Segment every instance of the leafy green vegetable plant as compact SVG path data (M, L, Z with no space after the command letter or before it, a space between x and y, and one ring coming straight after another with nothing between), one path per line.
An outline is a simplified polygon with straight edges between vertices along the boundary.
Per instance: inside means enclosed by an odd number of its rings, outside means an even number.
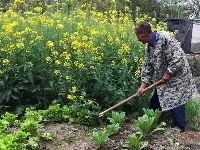
M150 117L154 117L154 121L152 125L152 128L155 128L158 122L158 120L161 115L162 111L159 111L158 109L154 111L153 109L147 109L143 108L144 113L148 116Z
M62 113L62 107L61 109L60 104L57 104L49 106L49 108L48 109L43 111L39 111L44 117L45 120L58 121L62 121L63 120Z
M94 131L92 137L92 141L93 141L100 147L104 146L105 143L108 138L108 133L105 131L96 131L98 132Z
M143 135L144 137L148 135L150 132L154 121L154 117L150 117L145 114L141 117L138 117L138 119L133 120L133 124L134 122L137 127L138 127L139 133Z
M112 113L111 117L106 118L113 124L117 124L118 122L119 125L122 124L125 119L125 112L118 112L112 111Z
M39 138L37 137L30 137L27 142L26 146L31 149L36 149L38 146Z
M120 128L120 127L119 123L114 124L108 125L106 127L106 131L109 137L110 136L114 134L117 133Z
M20 124L21 128L21 131L28 133L32 135L37 135L38 131L38 129L42 127L42 125L40 124L38 124L38 122L31 120L26 119L23 123Z
M128 135L128 143L127 144L128 148L130 148L136 150L140 150L148 146L148 142L146 141L147 142L142 142L141 140L141 136L139 137L136 136L136 134L130 134L132 135Z
M166 124L165 122L161 122L159 125L154 128L153 125L155 117L150 117L145 114L141 117L138 117L138 119L132 120L133 124L134 122L138 128L139 132L138 133L145 137L149 134L159 130L164 130L163 126L167 125Z
M195 123L195 120L198 114L199 108L198 103L196 99L192 99L190 100L185 104L186 114L186 118L194 123Z
M3 115L2 114L2 119L0 121L0 131L4 131L5 130L10 126L13 124L15 124L13 123L17 120L16 119L17 116L11 113L7 112Z
M30 134L22 131L20 130L17 131L13 134L14 136L15 141L18 143L24 143L22 142L26 141L27 137L31 135Z
M33 107L29 107L31 108L26 108L24 116L25 119L37 121L39 122L43 120L44 118L44 116L42 114L35 110L37 108Z
M8 121L11 126L16 120L17 116L14 114L7 112L3 115L2 114L3 117L2 118L7 121Z
M50 133L45 132L41 134L41 136L44 140L48 141L53 139L54 137L55 136L51 133Z

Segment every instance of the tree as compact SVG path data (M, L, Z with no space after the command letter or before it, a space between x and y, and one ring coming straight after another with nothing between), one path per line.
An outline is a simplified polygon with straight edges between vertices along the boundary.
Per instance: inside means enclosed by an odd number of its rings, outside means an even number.
M143 13L148 15L149 16L154 17L158 17L157 15L161 14L160 13L160 9L161 11L160 5L158 0L132 0L131 3L131 9L133 12L133 17L137 17L138 13L136 10L136 7L139 7L140 9L140 13Z
M188 9L190 13L190 18L200 18L200 0L190 0L188 3Z

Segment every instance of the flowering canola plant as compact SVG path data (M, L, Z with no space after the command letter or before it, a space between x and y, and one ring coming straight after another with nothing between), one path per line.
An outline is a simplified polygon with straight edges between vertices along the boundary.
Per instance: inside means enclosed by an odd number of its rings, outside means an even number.
M81 101L93 105L95 101L99 103L104 102L110 104L115 103L123 99L128 95L136 91L136 85L139 84L141 67L143 63L144 47L140 42L138 42L134 33L134 23L149 17L145 15L141 18L137 18L133 21L129 12L125 14L114 10L110 10L106 12L99 12L92 9L90 5L85 5L70 12L70 14L63 13L61 8L55 12L47 11L41 14L42 8L38 6L31 11L26 11L22 14L10 9L5 13L0 14L0 51L1 55L0 76L0 80L4 86L4 91L1 92L0 102L10 101L14 104L19 103L28 103L28 102L48 104L55 100L61 102L67 103ZM155 18L148 18L152 20L152 27L157 30L167 29L165 23L155 24ZM15 1L15 7L20 1ZM48 9L53 8L49 4ZM12 77L12 81L7 79ZM84 9L86 7L89 9Z

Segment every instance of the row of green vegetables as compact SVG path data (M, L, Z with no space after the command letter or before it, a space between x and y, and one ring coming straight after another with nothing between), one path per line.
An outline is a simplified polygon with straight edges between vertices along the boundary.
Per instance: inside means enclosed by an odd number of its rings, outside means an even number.
M91 119L92 116L85 114L85 118L81 117L83 115L75 114L80 112L77 112L70 107L72 106L61 106L58 104L51 106L45 110L37 110L33 107L27 108L21 120L18 116L11 113L7 112L1 117L0 124L0 150L14 150L18 149L22 150L29 149L35 149L39 147L39 142L41 139L46 140L51 140L54 138L54 134L45 132L44 128L46 122L55 122L76 123L80 124L83 120ZM128 135L127 140L125 147L135 149L141 149L149 145L147 140L146 142L147 137L157 131L165 129L166 123L159 119L161 115L161 111L155 111L148 109L143 109L144 113L141 117L131 119L131 121L137 128L137 132L132 134ZM106 140L113 135L118 133L118 132L122 127L122 125L126 118L125 112L118 112L113 111L107 118L108 121L104 128L93 132L91 140L96 143L98 147L102 147L106 144ZM186 114L187 118L193 125L196 130L200 130L198 127L198 102L193 99L186 104ZM73 137L66 137L66 141L69 142L73 140Z

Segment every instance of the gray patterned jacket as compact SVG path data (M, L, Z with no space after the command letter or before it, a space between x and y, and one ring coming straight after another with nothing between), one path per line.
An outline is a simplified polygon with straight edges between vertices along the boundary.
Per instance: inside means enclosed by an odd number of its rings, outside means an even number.
M183 50L177 42L177 40L172 35L167 32L163 31L158 31L156 37L155 45L152 47L147 45L146 50L146 54L144 63L142 68L141 79L143 83L149 84L153 81L156 81L161 79L165 71L168 70L172 73L170 80L156 87L159 100L162 111L169 110L184 104L190 99L191 99L193 94L197 92L196 86L190 70L189 64Z

